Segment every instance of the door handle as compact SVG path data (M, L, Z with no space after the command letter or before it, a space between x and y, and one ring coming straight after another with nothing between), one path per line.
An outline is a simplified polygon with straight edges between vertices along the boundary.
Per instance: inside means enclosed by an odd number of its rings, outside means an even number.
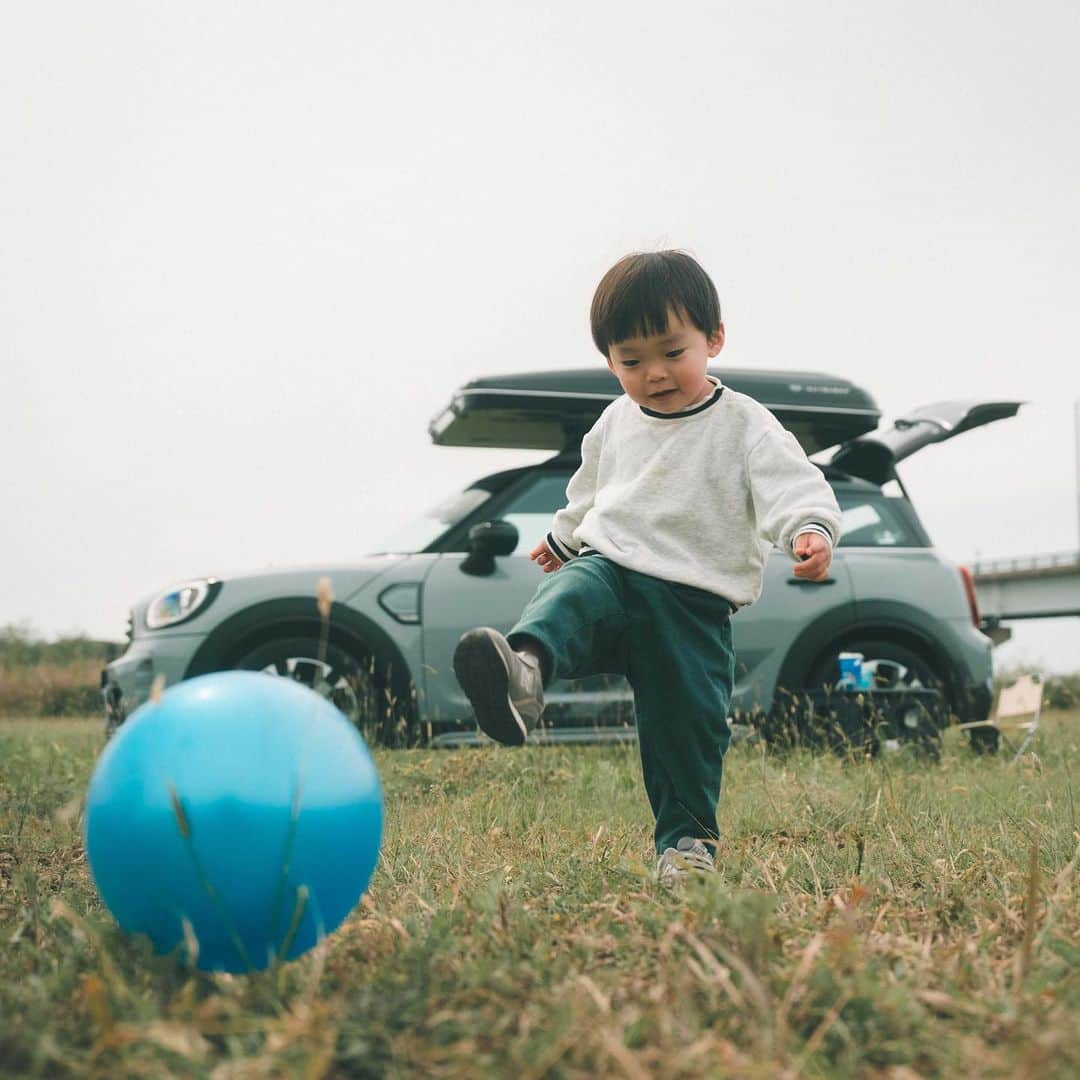
M815 581L794 577L790 577L786 580L786 584L800 586L821 586L834 585L837 579L830 577L820 581Z

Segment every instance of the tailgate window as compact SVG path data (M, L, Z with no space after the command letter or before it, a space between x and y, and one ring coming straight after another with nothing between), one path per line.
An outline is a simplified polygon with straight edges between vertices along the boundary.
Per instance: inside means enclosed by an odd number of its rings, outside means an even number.
M842 513L842 532L839 546L884 547L921 547L925 545L898 505L903 500L870 493L837 490L836 494Z

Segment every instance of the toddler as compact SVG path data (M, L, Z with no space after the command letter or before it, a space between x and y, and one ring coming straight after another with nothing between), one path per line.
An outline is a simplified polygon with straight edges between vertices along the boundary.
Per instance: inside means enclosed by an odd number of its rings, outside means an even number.
M546 576L508 636L484 626L464 633L454 653L454 670L483 731L502 744L521 745L543 712L545 687L554 679L621 673L632 687L645 788L654 814L658 880L665 883L712 867L723 760L730 736L727 718L735 678L730 616L760 596L765 561L774 545L791 554L795 576L817 582L826 579L842 521L834 492L791 434L758 402L721 384L706 368L725 343L716 287L700 265L683 251L628 254L605 273L591 306L592 337L625 393L608 405L581 442L581 464L567 486L567 505L555 514L550 530L529 554Z

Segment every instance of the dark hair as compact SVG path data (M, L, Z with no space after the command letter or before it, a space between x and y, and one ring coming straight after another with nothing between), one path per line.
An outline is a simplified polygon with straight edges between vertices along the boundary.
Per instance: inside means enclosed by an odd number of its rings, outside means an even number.
M707 336L715 335L721 323L720 303L715 286L701 266L687 253L675 249L650 253L632 253L625 256L609 269L600 282L593 297L590 314L592 337L600 352L608 357L610 346L633 337L661 334L668 328L669 310L673 308Z

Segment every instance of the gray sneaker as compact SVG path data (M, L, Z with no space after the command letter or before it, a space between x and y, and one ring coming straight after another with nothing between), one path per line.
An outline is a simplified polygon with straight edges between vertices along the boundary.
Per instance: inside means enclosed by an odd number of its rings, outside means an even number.
M530 654L515 652L502 634L492 628L482 627L468 631L460 638L453 657L454 672L473 707L478 725L492 739L508 745L523 745L528 732L537 724L544 707L543 683L538 661Z
M656 879L660 884L671 885L680 880L687 878L691 872L702 873L710 873L715 871L714 859L706 846L701 840L685 835L677 841L677 848L667 847L658 859L656 869Z

